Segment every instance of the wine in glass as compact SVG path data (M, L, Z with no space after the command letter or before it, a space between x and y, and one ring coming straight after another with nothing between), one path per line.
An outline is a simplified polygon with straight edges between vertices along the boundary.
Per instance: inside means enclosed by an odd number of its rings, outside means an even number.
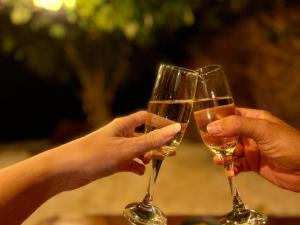
M261 213L247 207L242 201L234 181L233 154L238 142L238 137L213 137L208 133L206 128L209 123L227 116L235 115L235 107L232 95L222 66L216 65L204 66L198 70L199 76L195 97L194 108L194 116L198 130L203 141L210 150L220 158L222 159L225 173L228 179L233 200L233 210L220 219L221 224L226 225L239 225L243 224L248 225L259 225L266 224L267 220L267 217Z
M181 131L177 133L173 139L159 149L152 150L152 173L148 185L147 192L142 202L134 203L127 205L124 210L123 214L130 224L137 225L165 225L167 220L163 212L157 207L152 204L155 183L164 157L174 155L176 149L179 145L183 137L193 109L193 106L197 80L197 72L183 68L170 65L161 64L158 71L151 98L148 104L148 114L145 125L145 132L147 133L155 129L160 128L175 123L181 123Z

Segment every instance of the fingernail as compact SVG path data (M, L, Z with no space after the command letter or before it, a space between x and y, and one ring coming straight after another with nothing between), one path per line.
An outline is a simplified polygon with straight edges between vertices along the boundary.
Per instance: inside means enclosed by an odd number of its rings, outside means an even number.
M143 175L145 173L145 169L146 168L142 167L138 169L138 173L139 175Z
M220 121L215 121L207 125L207 129L208 133L213 134L211 135L216 135L221 134L223 129L222 125Z
M177 123L170 125L170 129L171 127L172 131L174 131L174 133L176 133L180 131L181 131L181 124L180 123Z

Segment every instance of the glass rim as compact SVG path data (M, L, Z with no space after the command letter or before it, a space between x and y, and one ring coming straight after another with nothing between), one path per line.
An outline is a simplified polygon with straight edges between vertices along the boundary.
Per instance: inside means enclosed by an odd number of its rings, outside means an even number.
M197 69L195 70L197 71L199 75L207 75L223 69L223 66L219 64L210 64L212 65L208 65L201 67L200 67ZM201 72L201 69L210 69L208 68L212 68L212 69L206 72Z
M163 66L166 67L170 67L172 69L180 70L188 73L192 73L196 75L198 74L197 70L195 70L187 68L174 65L170 64L162 63L160 65L159 63L159 68Z

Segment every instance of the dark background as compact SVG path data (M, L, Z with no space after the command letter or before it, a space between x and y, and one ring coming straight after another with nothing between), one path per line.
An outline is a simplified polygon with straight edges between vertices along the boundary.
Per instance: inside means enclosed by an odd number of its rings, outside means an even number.
M140 47L135 43L129 43L131 50L125 77L116 88L113 100L109 107L111 118L129 113L145 107L151 93L157 67L160 62L169 63L192 68L196 68L201 65L212 63L222 64L227 74L237 105L268 110L298 128L300 127L300 103L299 99L300 83L300 10L298 1L283 1L279 4L272 1L256 1L239 10L234 11L230 9L220 1L213 1L210 6L208 2L195 10L195 24L190 27L184 27L174 30L164 29L157 31L156 40L150 47ZM82 87L76 75L76 69L66 70L70 79L59 81L55 79L48 79L40 75L38 70L34 70L27 64L25 59L19 61L11 54L0 53L0 102L1 106L0 115L0 141L8 141L47 138L57 141L64 141L91 129L87 122L87 115L82 105L81 93ZM213 10L217 10L216 16L219 20L218 25L212 24L209 15L205 12L208 6ZM119 54L117 50L110 53Z

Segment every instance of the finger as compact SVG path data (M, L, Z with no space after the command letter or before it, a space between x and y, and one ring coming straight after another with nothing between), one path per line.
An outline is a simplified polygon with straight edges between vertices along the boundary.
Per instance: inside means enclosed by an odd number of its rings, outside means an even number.
M215 155L213 158L213 163L215 163L217 165L222 165L223 163L223 162L222 158L219 157Z
M262 111L264 111L259 109L243 108L237 107L236 110L237 115L245 117L253 118L262 119L263 112L262 114Z
M145 166L143 164L136 162L138 161L133 160L131 161L122 168L121 171L128 172L132 172L139 175L143 175L145 171Z
M251 170L249 166L246 158L244 157L240 157L242 158L235 158L233 162L234 167L234 171L236 175L237 174L241 172L251 171L249 170Z
M136 132L134 133L134 137L138 137L144 135L146 133L142 133Z
M238 143L235 149L233 154L233 158L241 157L244 156L244 146L243 148L242 144ZM213 163L217 165L222 165L224 161L223 158L220 157L216 155L213 158Z
M131 142L133 146L134 152L135 155L139 155L143 154L152 149L155 149L165 144L173 138L175 134L179 132L181 130L181 126L178 122L174 124L170 125L160 129L157 129L147 134L143 135L139 137L135 137L131 139Z
M176 150L171 150L169 151L167 156L169 157L174 156L176 156L177 153Z
M151 159L160 160L164 160L165 156L162 154L160 150L152 150L151 153Z
M145 152L143 161L146 165L147 164L153 159L160 160L164 160L165 157L167 157L163 155L160 150L153 150L151 151L146 153ZM168 157L174 156L176 155L176 151L171 151L170 153L169 151Z
M145 164L148 164L150 161L154 159L159 160L163 160L165 157L161 152L159 148L156 148L158 149L152 150L150 151L145 153L140 159L142 159ZM173 154L167 156L172 156L176 154L177 153L171 153Z
M251 170L245 157L234 157L233 160L233 166L234 174L236 175L241 172L248 171L250 171ZM223 165L224 163L224 158L221 158L217 156L214 156L213 161L216 165Z
M237 115L243 116L244 117L260 119L267 120L274 123L284 123L283 121L278 118L274 116L269 112L264 110L255 109L243 108L236 108Z
M135 128L140 126L146 122L147 114L147 112L145 111L138 111L138 112L131 114L127 116L121 117L117 119L116 120L116 121L121 128L122 129L126 130L129 129L135 129Z
M144 158L145 160L150 162L152 159L152 151L148 151L150 152L146 152L144 155Z
M149 113L148 111L147 120L147 124L151 125L151 126L156 128L160 128L176 123L176 121L172 120L169 119L158 115L153 113Z
M239 136L252 138L257 141L262 140L267 137L270 132L273 132L274 128L274 123L265 120L249 118L238 116L232 115L234 116L229 116L219 120L213 122L209 124L208 123L207 129L210 134L214 136Z
M222 165L224 162L224 158L218 157L220 156L215 155L213 158L213 163L217 165ZM240 158L244 158L242 157L234 156L233 159L234 162L238 163Z
M151 159L148 155L147 157L147 153L143 155L141 155L138 157L141 161L142 159L142 161L144 164L148 164L151 160Z
M241 157L244 156L244 147L243 146L239 141L238 144L237 144L235 149L233 155L237 157Z

